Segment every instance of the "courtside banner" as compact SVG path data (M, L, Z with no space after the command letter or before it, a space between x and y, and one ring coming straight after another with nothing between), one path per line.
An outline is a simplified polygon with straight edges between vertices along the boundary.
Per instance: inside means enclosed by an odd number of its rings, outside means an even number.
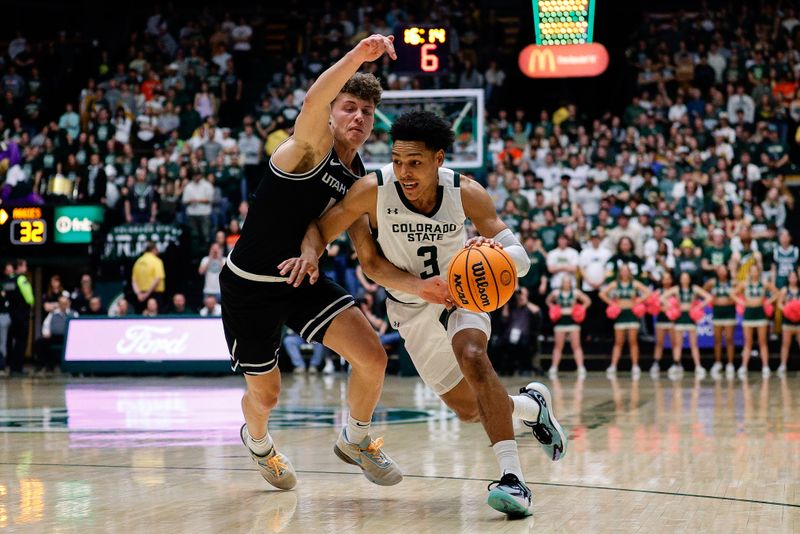
M165 370L192 370L192 365L201 371L229 369L230 358L224 335L220 318L158 317L154 318L137 317L133 318L77 318L68 322L63 358L64 371L105 371L124 370L116 368L114 364L125 364L124 369L132 371L141 370L159 371L159 365L166 364ZM172 366L168 364L191 364L187 367L183 365ZM126 364L142 364L138 367Z
M596 43L586 43L582 44L562 45L538 45L532 44L524 48L519 55L518 62L520 70L527 76L533 78L554 78L587 77L598 76L606 70L609 62L608 52L602 44Z

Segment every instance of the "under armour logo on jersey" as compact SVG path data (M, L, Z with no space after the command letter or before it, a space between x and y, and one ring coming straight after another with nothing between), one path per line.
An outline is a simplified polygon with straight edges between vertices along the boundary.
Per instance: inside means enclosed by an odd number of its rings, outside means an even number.
M397 208L387 208L387 214L397 214L399 213L399 209Z

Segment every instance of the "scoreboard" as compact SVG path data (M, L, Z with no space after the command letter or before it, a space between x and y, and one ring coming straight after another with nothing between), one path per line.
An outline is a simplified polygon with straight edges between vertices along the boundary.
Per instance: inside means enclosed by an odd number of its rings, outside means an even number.
M58 254L75 254L85 251L86 247L92 243L93 234L104 221L105 207L98 205L79 205L57 206L31 206L0 207L0 251L10 251L19 256ZM74 245L84 245L78 248Z
M427 25L407 25L396 28L394 44L397 55L397 60L391 63L394 72L418 75L431 75L446 72L449 48L447 28Z

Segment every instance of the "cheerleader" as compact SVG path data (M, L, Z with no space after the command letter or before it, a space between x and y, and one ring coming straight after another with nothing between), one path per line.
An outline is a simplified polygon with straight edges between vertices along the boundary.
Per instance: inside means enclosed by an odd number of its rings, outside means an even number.
M656 317L655 328L656 339L654 349L654 361L650 369L650 375L655 378L660 374L660 364L663 354L665 340L668 336L672 337L674 322L668 318L665 311L669 305L664 298L664 294L674 286L673 276L671 270L665 270L661 278L661 293L660 297L661 303L661 309Z
M550 306L556 305L560 307L561 315L554 325L554 343L552 364L548 372L549 378L556 378L558 371L558 367L561 359L566 338L568 335L577 367L578 378L583 379L586 375L586 369L584 365L584 357L580 337L580 325L573 320L572 315L573 307L577 302L587 308L591 305L591 299L581 291L573 288L571 277L564 276L562 280L561 288L550 293L545 301Z
M640 320L633 312L633 307L646 299L650 292L648 288L633 278L629 265L625 263L621 263L618 268L617 279L604 287L598 296L609 306L617 306L622 310L614 321L614 330L615 334L610 367L606 370L607 375L614 376L617 370L617 365L621 357L622 349L627 339L630 350L632 365L632 378L636 379L640 378L638 335Z
M676 296L680 304L680 315L674 325L672 344L673 356L673 364L669 370L669 376L673 378L679 377L684 370L681 363L684 332L688 335L691 353L695 368L695 377L702 380L706 375L706 371L701 365L699 348L697 338L697 326L690 313L696 299L700 298L703 308L712 301L712 296L700 286L692 283L691 275L687 272L682 272L679 277L679 285L664 293L664 299L669 299Z
M714 334L714 363L711 369L712 377L717 378L722 370L722 349L723 335L727 354L727 363L725 367L725 373L728 378L733 378L735 373L734 360L735 347L733 339L736 322L736 315L735 302L732 295L733 291L729 268L724 265L718 265L716 269L716 276L707 281L704 288L713 296L713 311L712 322Z
M777 370L779 375L783 376L786 371L789 353L793 336L797 339L798 344L800 344L800 320L796 321L790 321L784 313L782 327L782 339L780 359L780 365ZM781 291L779 300L782 311L786 305L793 301L800 301L800 286L798 278L798 274L796 270L789 271L787 284Z
M767 378L771 373L768 363L769 358L768 345L768 323L764 307L765 303L772 303L777 299L778 293L772 282L762 283L761 278L761 270L757 263L751 263L747 278L738 283L734 291L734 298L743 300L745 310L742 324L744 337L744 345L742 355L742 364L737 373L740 379L745 380L753 343L753 337L757 334L762 364L762 375Z

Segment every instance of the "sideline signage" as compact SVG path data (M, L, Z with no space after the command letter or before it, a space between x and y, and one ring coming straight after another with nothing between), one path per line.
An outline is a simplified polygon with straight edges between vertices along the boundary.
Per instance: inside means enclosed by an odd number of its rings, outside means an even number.
M89 372L150 370L155 372L176 370L208 372L213 371L230 372L230 358L220 318L184 317L158 317L150 318L137 316L129 318L77 318L69 321L64 343L63 368L66 372Z
M593 77L602 74L608 66L609 60L608 52L602 44L596 43L587 43L583 44L559 45L556 46L532 44L524 48L520 53L518 59L519 69L527 76L533 78L550 78Z

